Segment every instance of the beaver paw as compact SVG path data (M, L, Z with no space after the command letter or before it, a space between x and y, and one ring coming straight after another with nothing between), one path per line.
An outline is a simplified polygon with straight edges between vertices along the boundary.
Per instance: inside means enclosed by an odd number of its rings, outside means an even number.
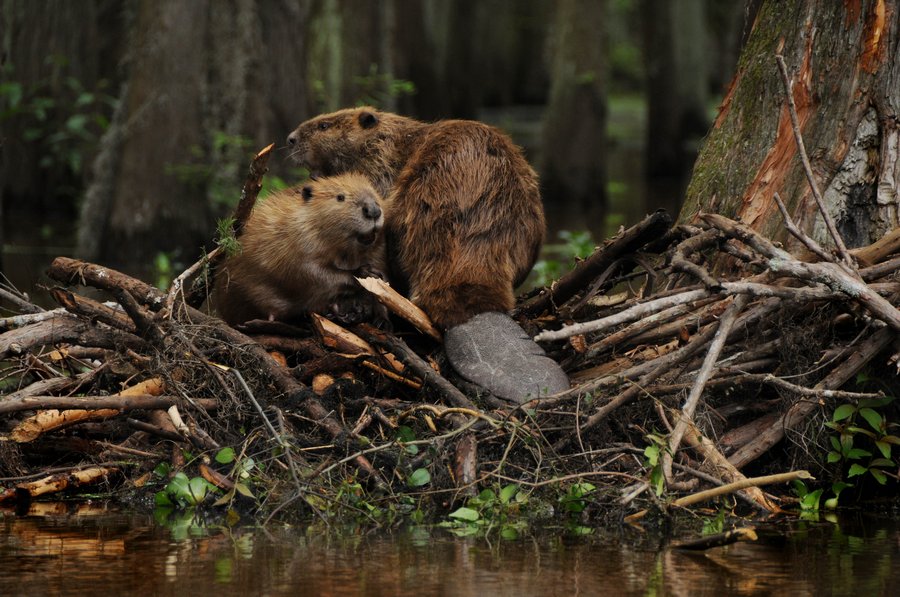
M328 318L345 325L354 325L365 322L373 325L381 329L390 331L391 327L387 308L376 300L366 297L364 298L353 298L343 299L332 303L327 314Z

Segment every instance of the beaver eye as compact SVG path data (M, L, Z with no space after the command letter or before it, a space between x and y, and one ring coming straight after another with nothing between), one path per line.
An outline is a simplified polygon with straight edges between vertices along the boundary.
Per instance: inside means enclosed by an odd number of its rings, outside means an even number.
M317 126L318 130L322 130L323 131L328 129L331 125L331 123L326 121L321 121L323 122L319 122Z
M343 194L338 194L336 198L338 202L342 202L345 201L345 195Z

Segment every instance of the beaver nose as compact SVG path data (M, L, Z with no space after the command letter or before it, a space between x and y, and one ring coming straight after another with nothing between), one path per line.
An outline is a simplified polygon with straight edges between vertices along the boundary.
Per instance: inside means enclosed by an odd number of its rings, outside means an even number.
M377 220L381 216L382 212L380 207L377 202L370 198L367 198L363 203L362 207L362 211L365 218L373 220Z
M293 146L294 144L295 146L299 139L299 136L296 131L295 131L288 135L287 140L288 144Z

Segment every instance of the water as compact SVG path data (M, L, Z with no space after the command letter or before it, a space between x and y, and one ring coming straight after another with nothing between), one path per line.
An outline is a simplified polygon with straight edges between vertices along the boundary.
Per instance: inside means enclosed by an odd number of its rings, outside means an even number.
M459 595L521 596L534 595L900 595L900 524L890 518L859 515L836 524L795 521L757 528L760 540L697 552L679 551L654 542L645 532L627 527L601 538L567 539L556 533L515 541L456 538L443 529L419 527L387 533L353 534L284 527L207 528L188 522L166 528L155 523L153 517L91 504L36 504L28 514L0 513L0 595L194 595Z

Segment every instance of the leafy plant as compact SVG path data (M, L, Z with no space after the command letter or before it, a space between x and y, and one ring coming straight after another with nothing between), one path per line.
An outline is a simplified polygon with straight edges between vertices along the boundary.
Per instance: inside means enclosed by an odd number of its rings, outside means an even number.
M458 536L485 535L497 531L501 538L510 540L517 539L527 526L527 522L521 515L521 510L528 502L528 496L515 484L508 484L497 491L488 488L466 502L466 506L459 508L448 515L449 520L439 524Z
M667 448L668 444L665 437L657 434L649 434L645 436L649 443L644 451L645 461L645 465L650 471L649 481L657 496L661 496L665 488L665 480L662 468L662 463L660 457Z
M832 464L840 464L847 469L847 479L869 475L882 485L887 483L888 477L897 466L892 457L893 446L900 445L900 438L888 431L891 425L879 410L892 402L892 397L863 400L856 404L842 404L835 409L831 420L825 425L837 433L829 437L832 449L827 453L827 463Z
M218 492L218 488L202 477L188 478L184 472L178 472L169 482L162 491L155 493L155 504L160 507L179 508L179 509L192 508L201 504L210 496Z

